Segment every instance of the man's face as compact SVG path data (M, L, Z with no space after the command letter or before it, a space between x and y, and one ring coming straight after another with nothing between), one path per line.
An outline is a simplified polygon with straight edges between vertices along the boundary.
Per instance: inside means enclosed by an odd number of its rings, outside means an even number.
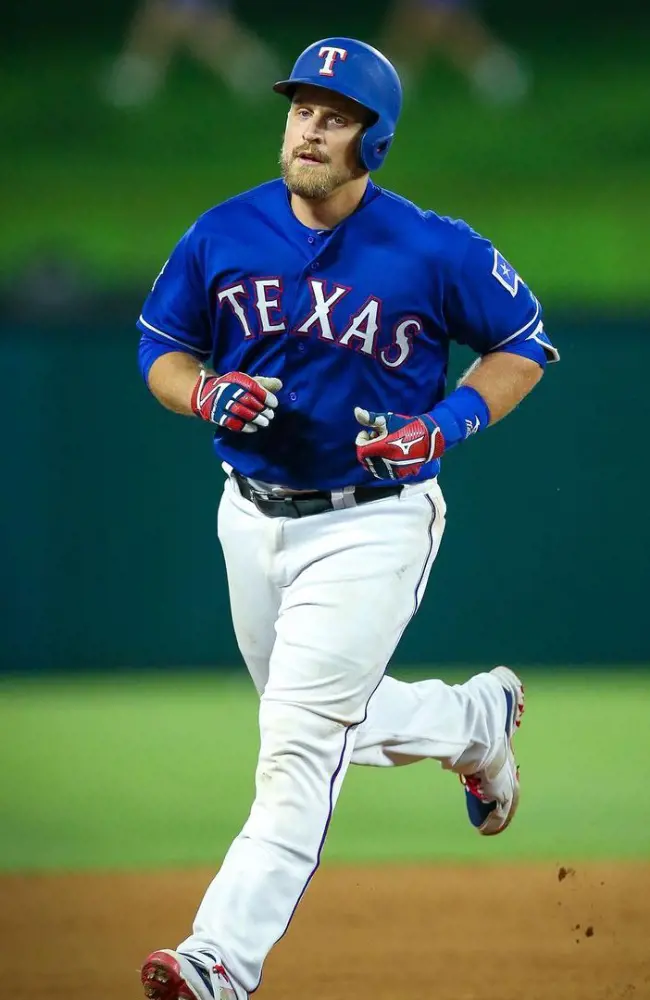
M371 119L370 113L352 100L322 88L311 86L302 86L296 89L289 113L280 160L283 176L291 192L305 199L325 200L338 188L365 173L358 160L358 150L360 135Z

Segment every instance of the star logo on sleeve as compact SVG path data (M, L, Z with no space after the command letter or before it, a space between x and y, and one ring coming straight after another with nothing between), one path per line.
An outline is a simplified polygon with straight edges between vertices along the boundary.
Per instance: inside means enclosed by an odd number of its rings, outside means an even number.
M519 276L512 266L508 263L498 250L494 247L494 260L492 274L501 285L514 297L516 296L521 280Z

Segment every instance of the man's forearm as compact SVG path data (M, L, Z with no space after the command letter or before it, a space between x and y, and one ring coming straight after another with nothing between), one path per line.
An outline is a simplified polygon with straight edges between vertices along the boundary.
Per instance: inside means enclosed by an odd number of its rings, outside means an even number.
M509 414L532 390L542 377L543 371L536 362L518 355L501 352L486 355L478 359L461 378L458 384L471 387L482 396L490 412L490 425L494 424Z
M203 366L197 359L184 352L169 352L156 359L149 372L148 381L149 388L157 400L165 407L178 414L190 416L194 415L191 404L192 392Z

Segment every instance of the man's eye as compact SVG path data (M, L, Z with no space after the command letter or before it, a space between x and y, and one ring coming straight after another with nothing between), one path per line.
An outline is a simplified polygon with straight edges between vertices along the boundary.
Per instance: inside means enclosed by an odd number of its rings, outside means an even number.
M331 121L338 127L344 127L347 123L343 117L339 115L331 116Z

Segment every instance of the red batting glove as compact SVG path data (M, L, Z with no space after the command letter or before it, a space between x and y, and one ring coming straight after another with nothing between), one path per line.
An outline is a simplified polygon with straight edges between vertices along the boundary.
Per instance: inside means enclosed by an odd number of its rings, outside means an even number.
M358 461L378 479L398 479L418 475L424 464L440 457L444 451L445 443L439 427L428 414L412 417L390 412L375 413L356 407L355 418L365 429L359 432L355 442Z
M278 404L278 400L274 393L282 388L282 382L278 378L251 377L241 372L231 372L221 376L210 374L203 369L192 391L191 405L193 412L206 421L236 432L251 433L269 425L274 415L274 411Z

